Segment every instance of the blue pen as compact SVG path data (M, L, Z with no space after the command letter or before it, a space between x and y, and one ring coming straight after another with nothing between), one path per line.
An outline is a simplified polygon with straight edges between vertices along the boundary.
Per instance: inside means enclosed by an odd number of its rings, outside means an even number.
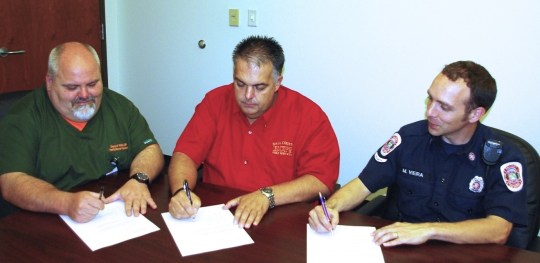
M321 205L324 213L328 221L329 222L330 222L330 218L326 205L326 201L324 197L322 196L321 192L319 192L319 196ZM332 230L331 231L332 233Z
M184 189L189 200L191 205L193 205L193 204L190 191L189 185L187 179L185 179L183 185Z

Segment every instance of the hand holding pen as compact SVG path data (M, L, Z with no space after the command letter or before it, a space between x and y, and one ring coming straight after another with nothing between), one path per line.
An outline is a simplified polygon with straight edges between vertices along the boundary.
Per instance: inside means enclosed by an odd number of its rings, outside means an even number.
M191 205L193 205L193 201L191 196L191 192L189 187L189 183L188 183L187 179L185 179L183 185L184 189L186 192L186 194L189 200Z
M99 200L102 200L104 196L104 186L102 186L101 185L100 190Z
M326 204L326 200L322 195L320 191L319 193L319 197L321 205L322 208L325 216L327 220L327 222L331 224L331 219L329 214L328 211ZM332 232L332 229L330 229L330 232Z
M187 218L194 218L194 217L198 211L198 209L201 205L201 202L197 195L191 192L188 181L184 179L182 186L173 193L170 200L169 205L169 212L173 217L178 219ZM185 196L180 196L180 192L185 191Z

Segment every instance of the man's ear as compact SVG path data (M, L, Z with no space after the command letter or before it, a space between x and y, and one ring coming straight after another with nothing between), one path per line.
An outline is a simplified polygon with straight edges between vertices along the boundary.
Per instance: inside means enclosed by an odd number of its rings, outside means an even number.
M281 85L283 78L283 77L281 74L278 78L276 83L274 92L276 92L280 89L279 88Z
M481 118L485 115L486 111L484 107L478 107L474 109L469 113L469 122L472 123L480 121Z
M45 76L46 82L46 86L47 90L50 90L52 86L53 82L53 78L50 74L46 74L46 78Z

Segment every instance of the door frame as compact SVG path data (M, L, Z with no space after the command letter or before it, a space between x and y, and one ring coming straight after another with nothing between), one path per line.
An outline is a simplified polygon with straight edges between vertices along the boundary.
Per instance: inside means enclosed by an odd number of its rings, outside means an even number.
M107 54L106 35L107 37L106 30L106 25L105 4L105 0L99 0L99 9L101 30L101 68L102 80L103 86L108 87Z

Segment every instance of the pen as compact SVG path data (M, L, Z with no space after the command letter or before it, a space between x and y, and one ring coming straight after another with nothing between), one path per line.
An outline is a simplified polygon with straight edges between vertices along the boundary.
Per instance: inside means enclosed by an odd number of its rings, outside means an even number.
M329 222L330 222L330 218L326 205L326 201L324 197L322 196L321 192L319 192L319 196L321 205L324 213L328 221ZM332 233L332 230L331 231Z
M185 179L183 185L184 189L189 200L191 205L193 205L193 204L190 191L189 185L187 179Z
M101 186L100 189L100 194L99 199L101 200L103 198L104 192L104 186Z

